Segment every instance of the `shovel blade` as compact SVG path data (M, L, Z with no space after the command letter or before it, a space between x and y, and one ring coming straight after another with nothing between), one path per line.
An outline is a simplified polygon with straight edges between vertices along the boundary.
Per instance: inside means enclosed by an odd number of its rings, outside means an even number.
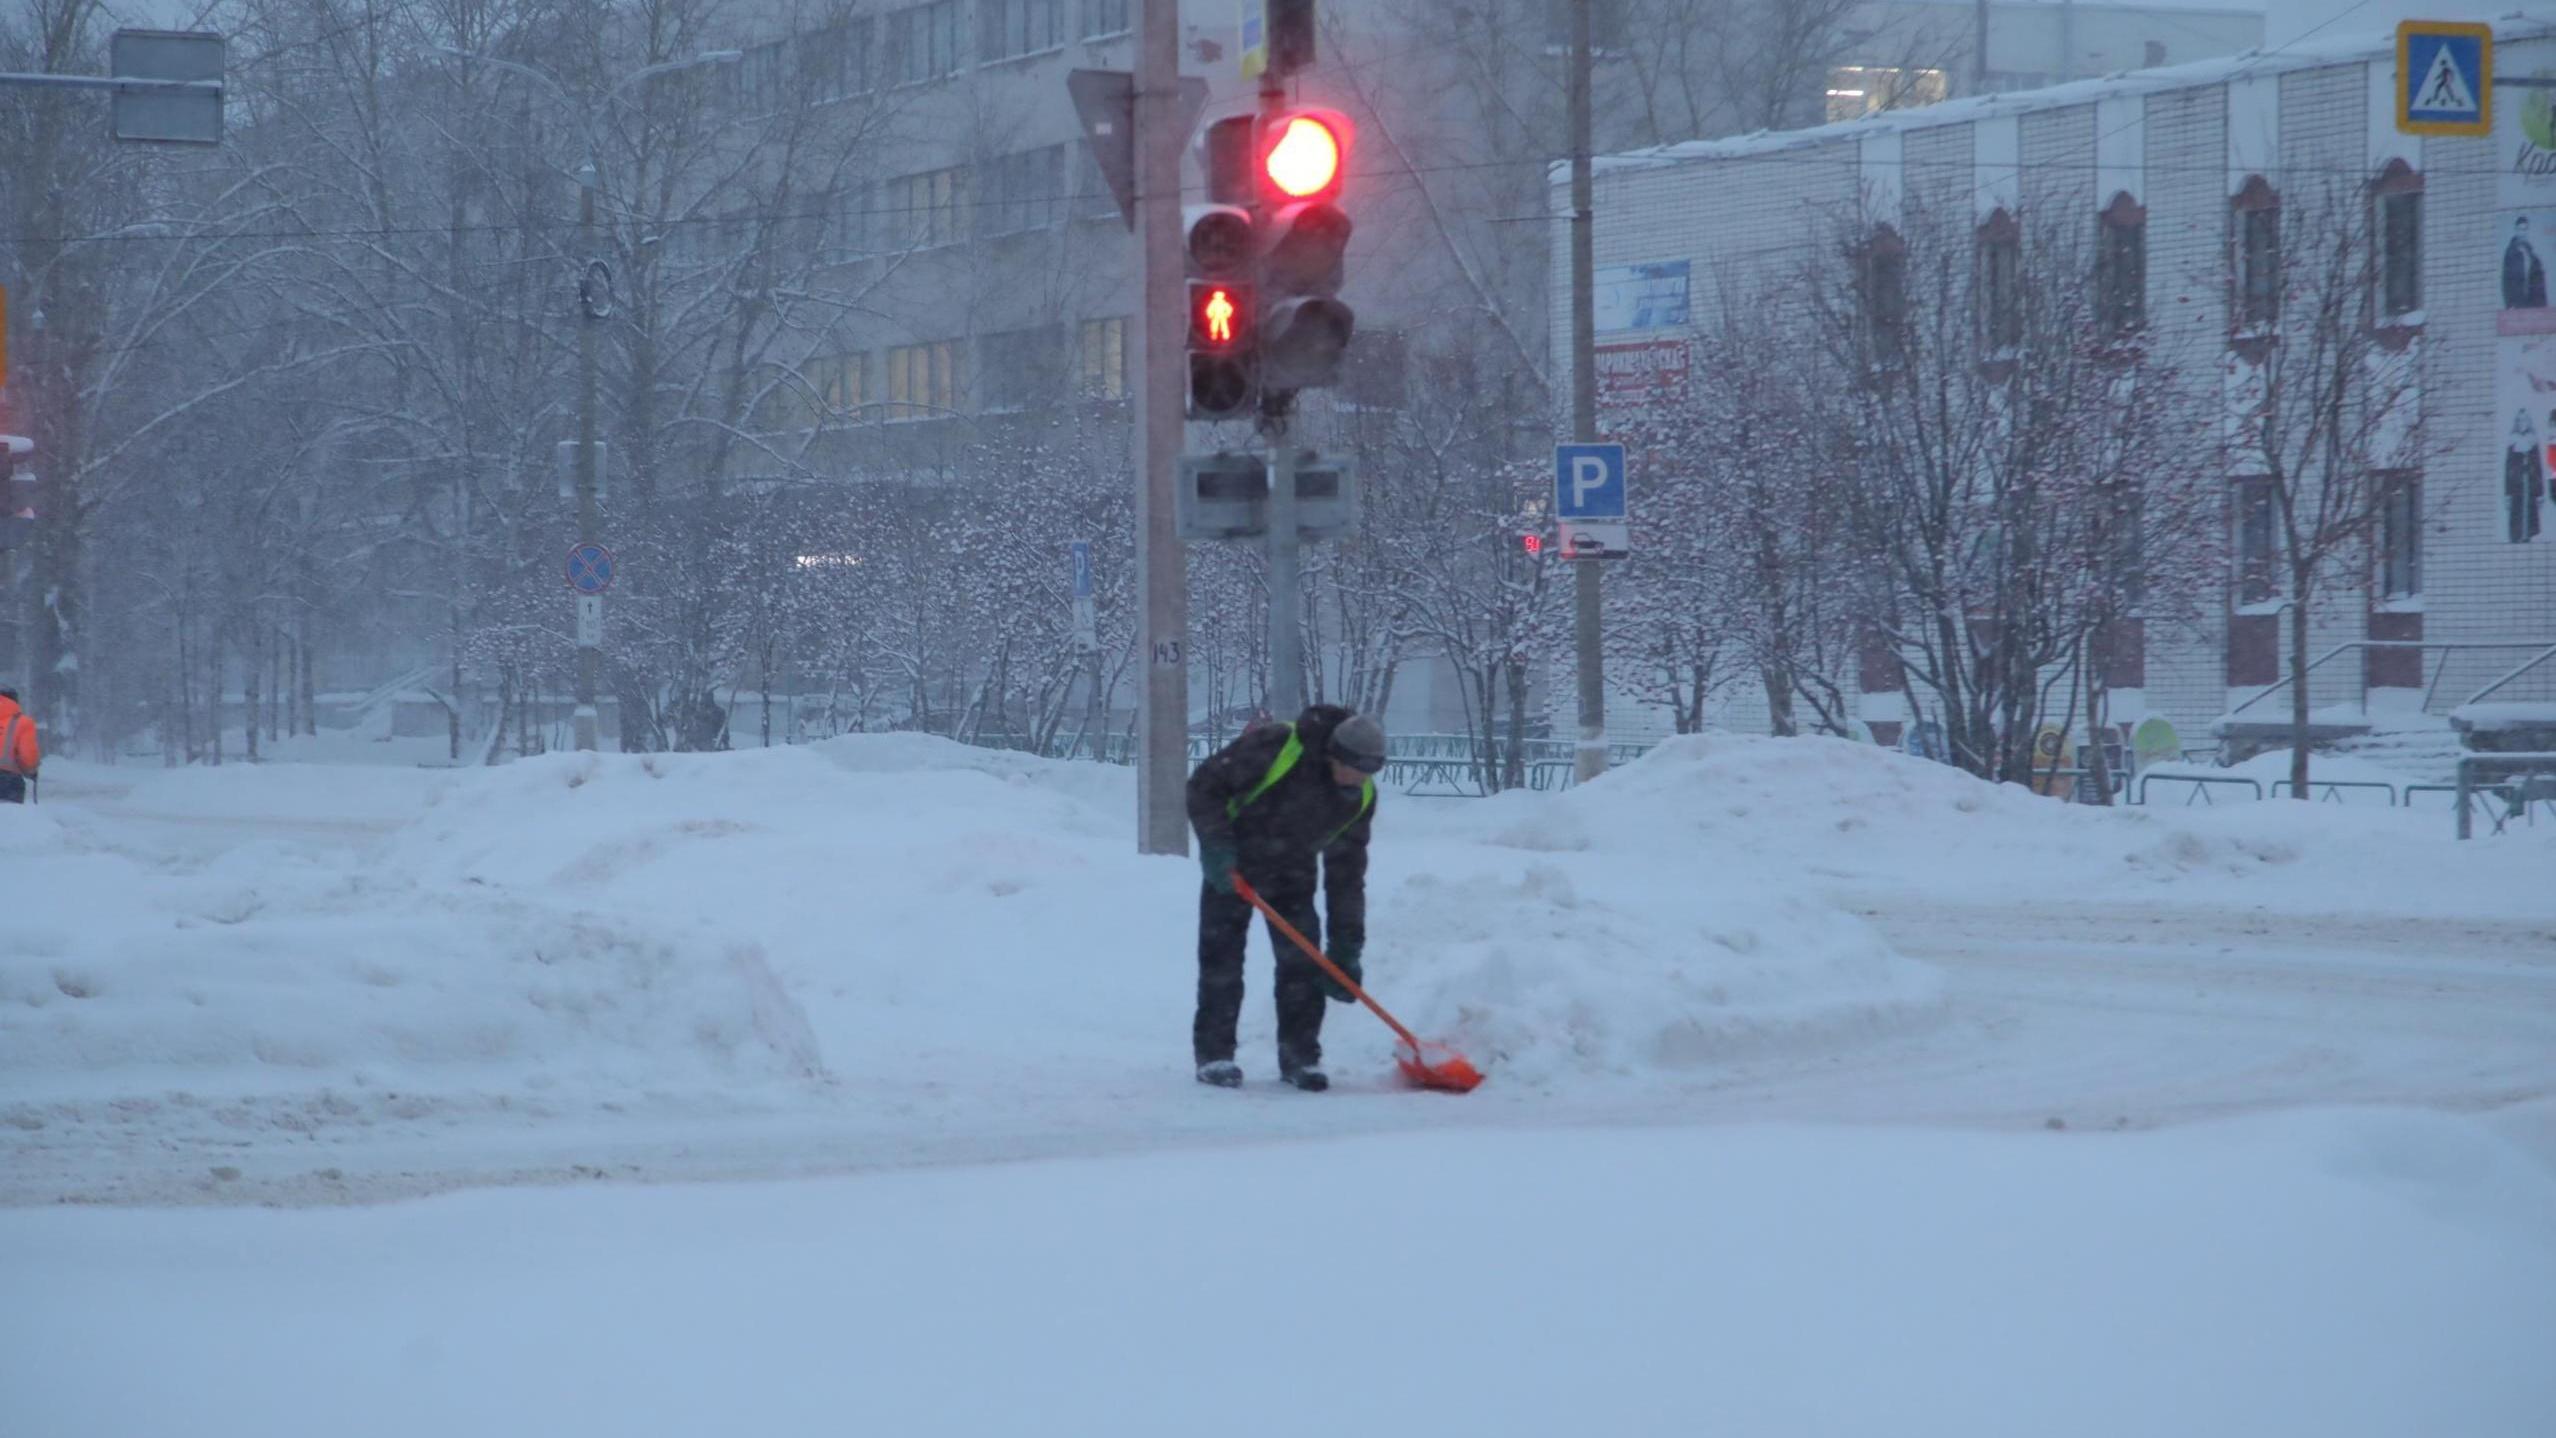
M1423 1040L1417 1046L1397 1045L1397 1065L1408 1080L1421 1087L1457 1093L1469 1092L1483 1082L1483 1075L1461 1054L1445 1044Z

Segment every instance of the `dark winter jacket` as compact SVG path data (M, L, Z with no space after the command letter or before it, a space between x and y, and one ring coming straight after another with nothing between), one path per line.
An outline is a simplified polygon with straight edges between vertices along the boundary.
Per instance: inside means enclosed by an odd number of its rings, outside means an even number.
M1329 736L1352 712L1334 705L1312 705L1301 714L1291 730L1304 749L1294 768L1258 799L1240 804L1266 777L1290 738L1290 726L1269 723L1249 731L1200 763L1187 784L1187 814L1202 843L1232 842L1244 876L1265 891L1311 893L1316 856L1320 857L1327 924L1335 941L1363 943L1365 927L1364 879L1375 814L1373 802L1361 788L1343 788L1332 781Z

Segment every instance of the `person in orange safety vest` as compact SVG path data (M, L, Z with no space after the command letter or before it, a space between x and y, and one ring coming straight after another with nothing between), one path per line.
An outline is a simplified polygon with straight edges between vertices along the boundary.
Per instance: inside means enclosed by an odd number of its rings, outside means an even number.
M0 802L22 803L26 800L29 780L36 776L41 757L35 721L19 707L15 690L0 686Z

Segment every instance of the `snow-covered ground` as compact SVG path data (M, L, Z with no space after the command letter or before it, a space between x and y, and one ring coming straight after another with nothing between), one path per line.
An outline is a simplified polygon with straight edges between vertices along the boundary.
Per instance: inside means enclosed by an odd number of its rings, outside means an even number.
M1290 1431L1324 1423L1439 1431L2543 1434L2556 1402L2556 1240L2556 827L2457 844L2441 814L2323 804L2089 811L1839 741L1686 738L1585 789L1469 803L1386 800L1373 876L1369 979L1413 1027L1466 1049L1491 1079L1464 1099L1396 1089L1382 1026L1336 1007L1326 1037L1341 1092L1317 1100L1273 1085L1265 958L1254 958L1240 1095L1187 1081L1196 869L1131 853L1131 777L903 735L716 756L557 756L485 770L275 764L174 771L51 765L43 805L0 813L0 1250L0 1433L110 1433ZM598 1183L787 1177L793 1184Z

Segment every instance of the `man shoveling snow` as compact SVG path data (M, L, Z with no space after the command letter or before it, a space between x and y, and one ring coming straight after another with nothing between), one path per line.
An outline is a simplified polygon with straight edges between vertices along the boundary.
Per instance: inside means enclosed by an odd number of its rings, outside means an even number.
M1332 933L1327 955L1356 983L1364 983L1360 959L1365 936L1365 876L1376 803L1374 775L1385 763L1385 734L1376 720L1338 706L1314 704L1291 725L1269 723L1250 730L1197 766L1187 785L1187 812L1199 839L1203 874L1198 949L1200 972L1193 1041L1199 1081L1222 1087L1238 1087L1243 1077L1234 1059L1251 907L1233 886L1236 871L1315 946L1322 944L1322 920L1315 907L1317 861ZM1282 1079L1301 1090L1322 1091L1329 1083L1320 1066L1324 997L1351 1003L1354 994L1323 974L1273 927L1278 1056Z

